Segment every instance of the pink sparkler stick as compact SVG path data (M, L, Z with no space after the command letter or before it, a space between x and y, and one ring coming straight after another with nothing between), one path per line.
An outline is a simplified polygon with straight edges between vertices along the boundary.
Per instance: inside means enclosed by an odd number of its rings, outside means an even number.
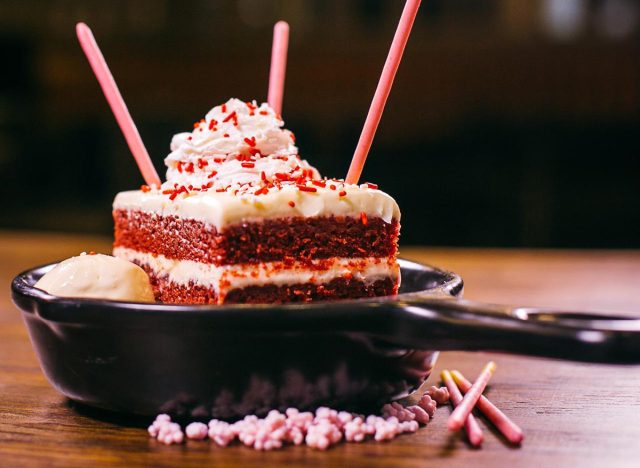
M395 34L375 93L347 175L345 181L350 184L357 184L363 169L369 151L371 146L396 74L418 10L421 0L407 0Z
M475 418L472 414L468 414L464 424L465 430L470 443L474 446L480 446L483 441L483 433ZM451 373L447 370L443 370L441 373L441 378L449 391L451 403L457 408L461 403L463 399L462 395L452 378Z
M467 418L470 414L490 379L496 367L495 362L491 361L485 365L481 373L471 387L466 393L461 403L457 406L448 419L448 428L452 431L457 431L463 426Z
M89 27L83 23L77 23L76 28L77 36L82 48L101 87L131 151L146 183L150 186L160 186L161 182L145 147L112 75Z
M269 81L268 98L268 102L278 115L281 115L285 80L289 31L289 26L287 22L283 21L277 21L274 28L271 63Z
M487 398L481 395L478 400L476 406L495 426L505 437L511 444L520 444L524 438L523 431ZM451 371L454 381L463 393L467 393L473 385L458 371Z

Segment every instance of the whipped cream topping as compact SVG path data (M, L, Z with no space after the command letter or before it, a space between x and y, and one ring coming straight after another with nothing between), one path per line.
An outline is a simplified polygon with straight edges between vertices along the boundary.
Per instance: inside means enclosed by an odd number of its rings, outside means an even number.
M284 128L282 119L266 104L231 99L225 103L215 107L200 121L195 123L193 131L175 135L171 144L171 152L165 160L167 167L167 181L159 188L142 187L140 191L120 192L113 203L114 210L131 210L149 212L164 216L174 215L204 221L221 229L228 225L240 222L279 217L347 216L365 219L369 217L381 218L386 222L400 219L399 208L394 199L369 182L361 185L346 184L343 180L322 178L317 170L299 157L293 134Z
M167 179L162 188L169 195L201 191L214 190L245 194L261 194L267 190L276 189L284 182L301 181L320 178L318 171L299 157L293 133L283 128L284 123L271 107L264 103L258 106L255 102L244 102L238 99L231 99L225 103L215 107L199 122L194 123L194 131L175 135L171 143L171 152L165 160L167 167Z

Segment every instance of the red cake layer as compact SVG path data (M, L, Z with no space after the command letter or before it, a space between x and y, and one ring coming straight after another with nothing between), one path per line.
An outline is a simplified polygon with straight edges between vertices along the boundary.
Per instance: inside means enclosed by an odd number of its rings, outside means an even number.
M360 219L331 216L327 217L267 219L259 222L249 222L229 226L218 232L215 226L199 221L171 216L164 216L138 211L117 210L113 212L115 226L115 247L124 247L143 252L163 255L169 259L190 260L219 265L281 261L290 259L300 261L336 257L356 258L361 257L392 257L396 255L399 224L397 220L387 223L379 218Z
M157 300L166 303L212 304L231 303L249 303L253 304L303 302L384 296L397 294L397 283L391 278L383 278L368 284L362 281L352 279L336 278L325 284L316 284L310 283L280 286L272 284L246 287L229 291L225 297L219 298L215 290L198 284L181 285L170 281L166 276L158 277L145 265L141 265L149 274L152 286Z

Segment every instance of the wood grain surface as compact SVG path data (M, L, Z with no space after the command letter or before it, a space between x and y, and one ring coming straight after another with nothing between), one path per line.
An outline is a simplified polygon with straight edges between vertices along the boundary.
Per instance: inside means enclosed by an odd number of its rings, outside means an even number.
M640 466L640 366L593 365L484 353L442 353L436 367L436 373L443 368L456 368L473 379L487 360L494 359L499 366L486 394L524 429L526 438L521 448L510 447L480 418L481 427L486 428L484 446L479 450L471 449L459 435L448 433L445 426L449 408L441 408L432 422L415 434L400 437L389 443L342 444L323 453L304 447L290 447L277 452L261 453L239 445L223 449L206 442L189 442L185 445L166 447L149 438L143 426L149 422L80 410L55 391L42 375L18 310L11 304L9 286L12 276L27 268L89 250L109 252L109 239L56 234L0 232L0 452L0 466L88 466L117 465L192 466L210 464L241 467L278 465L367 466L520 466L545 467L568 466ZM466 298L489 302L595 310L640 315L640 251L570 251L484 250L405 248L402 256L456 271L466 279Z

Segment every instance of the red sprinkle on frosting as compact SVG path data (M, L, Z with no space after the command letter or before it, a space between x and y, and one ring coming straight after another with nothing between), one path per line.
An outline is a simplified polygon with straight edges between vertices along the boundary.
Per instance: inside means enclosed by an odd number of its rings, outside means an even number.
M223 122L227 122L231 120L233 120L233 123L236 127L238 124L238 120L236 111L234 111L227 115L223 121Z

